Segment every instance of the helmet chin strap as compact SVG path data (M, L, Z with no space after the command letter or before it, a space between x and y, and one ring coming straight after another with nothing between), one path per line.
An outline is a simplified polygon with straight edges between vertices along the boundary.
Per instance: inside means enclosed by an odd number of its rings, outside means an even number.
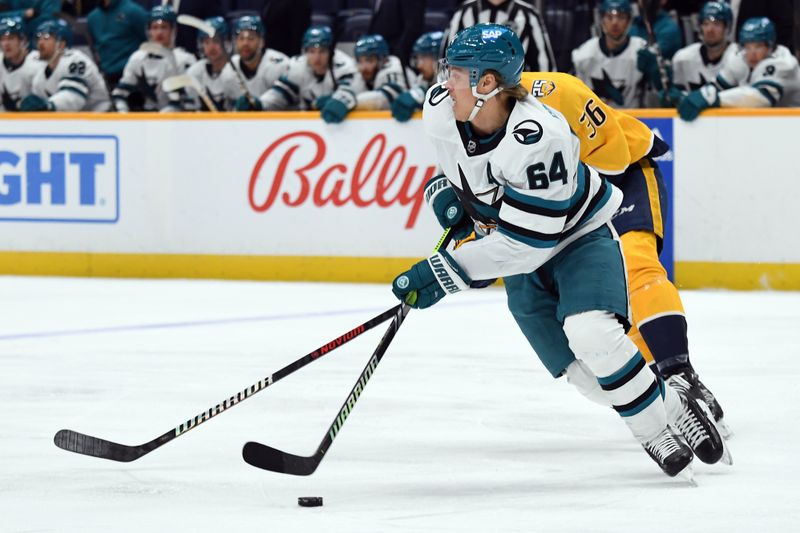
M503 90L501 87L497 87L488 94L481 94L477 92L477 86L472 86L472 92L473 96L477 98L477 100L466 122L471 122L476 117L478 113L483 107L486 102L493 97Z

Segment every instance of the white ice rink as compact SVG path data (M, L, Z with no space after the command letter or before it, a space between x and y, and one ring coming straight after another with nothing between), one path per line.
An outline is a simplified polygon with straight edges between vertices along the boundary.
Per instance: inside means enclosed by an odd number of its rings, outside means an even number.
M411 312L318 471L310 477L297 478L259 470L244 463L239 453L244 442L254 439L304 456L314 451L385 329L381 326L137 461L124 464L69 453L53 446L53 433L64 427L131 445L147 442L396 303L387 286L186 281L147 281L5 277L0 286L0 532L234 532L620 532L800 532L800 467L799 463L800 293L684 292L693 359L705 383L716 393L736 434L730 444L735 466L695 464L696 489L663 475L613 412L586 401L566 382L549 378L508 314L502 290L490 289L449 298L431 310ZM297 496L323 496L322 508L298 508Z

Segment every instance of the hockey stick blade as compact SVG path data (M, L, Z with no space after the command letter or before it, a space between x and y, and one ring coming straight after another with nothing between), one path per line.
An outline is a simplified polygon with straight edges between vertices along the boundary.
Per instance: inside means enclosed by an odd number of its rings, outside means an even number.
M310 475L315 471L352 410L376 368L410 309L409 305L403 304L373 353L367 365L339 411L332 424L313 455L309 456L297 456L254 441L247 442L244 446L242 452L243 459L249 464L258 468L279 473L302 476Z
M366 332L394 317L402 306L398 304L318 348L261 380L257 383L192 418L152 440L143 444L131 446L113 442L67 429L59 430L54 437L54 444L64 450L84 455L121 462L130 462L136 460L250 397L299 369L324 356Z
M179 14L176 21L180 24L192 27L204 33L212 38L215 36L215 28L203 20L188 14Z
M257 442L251 441L245 444L242 451L243 460L252 466L273 472L301 476L307 476L315 472L355 405L410 310L410 306L404 302L397 310L394 318L345 401L314 454L310 456L300 456L285 452ZM452 238L451 230L447 228L435 246L434 251L445 248Z

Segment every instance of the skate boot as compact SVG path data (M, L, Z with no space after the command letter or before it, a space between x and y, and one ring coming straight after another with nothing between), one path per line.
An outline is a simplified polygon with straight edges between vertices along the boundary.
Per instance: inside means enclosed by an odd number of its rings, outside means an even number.
M673 434L668 425L665 429L654 438L642 444L644 448L650 456L669 477L679 477L693 483L693 473L691 465L693 456L691 449Z
M726 439L731 438L733 433L724 420L724 413L719 403L709 389L700 381L698 376L691 365L689 365L671 375L680 376L688 385L688 392L707 407L713 417L721 436ZM666 376L667 381L670 376Z
M722 438L713 422L689 391L690 385L677 374L668 379L667 384L676 392L680 398L682 409L670 423L683 437L696 456L704 463L713 464L723 459L725 464L733 464L730 454L726 449Z

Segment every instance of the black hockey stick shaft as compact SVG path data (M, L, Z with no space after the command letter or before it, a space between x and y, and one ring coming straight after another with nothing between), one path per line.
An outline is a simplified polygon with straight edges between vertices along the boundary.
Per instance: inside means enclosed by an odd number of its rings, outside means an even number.
M667 102L671 104L671 99L669 95L669 77L664 59L654 31L654 26L660 7L660 0L640 0L639 4L642 10L642 16L648 36L648 43L652 48L655 55L663 91Z
M379 325L392 318L400 311L402 305L398 304L309 353L222 402L208 409L158 437L144 444L131 446L113 442L67 429L59 430L54 437L55 445L65 450L80 454L122 462L131 462L160 447L259 392L267 387Z
M357 401L387 350L410 310L410 306L404 302L396 312L394 319L371 356L368 362L313 455L309 456L300 456L282 451L272 447L253 441L247 442L244 446L242 451L243 459L249 464L258 468L279 473L304 476L314 473L338 434L347 418L354 408ZM446 247L451 239L450 228L442 236L434 250Z

